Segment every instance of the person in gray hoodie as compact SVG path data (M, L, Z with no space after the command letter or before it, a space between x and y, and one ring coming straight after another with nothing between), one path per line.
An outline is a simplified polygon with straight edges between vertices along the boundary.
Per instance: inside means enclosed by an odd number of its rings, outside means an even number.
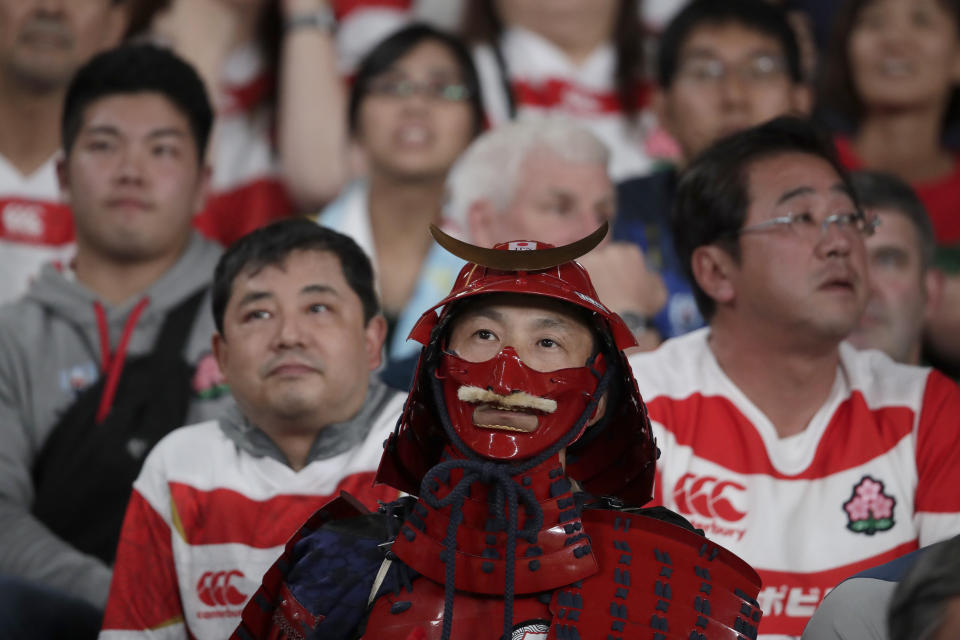
M149 45L125 46L96 56L76 74L66 96L62 124L64 155L57 168L62 191L74 214L77 253L71 264L45 266L23 298L0 308L0 629L5 637L14 637L14 618L22 601L8 595L33 587L28 603L49 596L56 612L63 613L67 603L87 606L99 616L107 597L111 575L110 562L80 550L52 531L35 513L38 496L37 463L56 424L83 391L99 381L103 386L96 412L96 427L124 400L123 377L138 357L152 353L165 319L189 300L195 301L179 342L192 390L184 394L187 416L169 428L217 416L229 399L210 350L214 325L209 302L209 283L222 249L192 231L191 218L202 206L209 177L204 157L212 122L212 110L200 78L190 66L170 53ZM58 615L32 616L32 637L46 637L41 629L57 623L80 625ZM151 442L133 437L122 444L139 466ZM90 468L90 474L110 475L109 468ZM67 637L82 637L75 626ZM156 372L157 389L165 374ZM151 389L155 380L144 375Z

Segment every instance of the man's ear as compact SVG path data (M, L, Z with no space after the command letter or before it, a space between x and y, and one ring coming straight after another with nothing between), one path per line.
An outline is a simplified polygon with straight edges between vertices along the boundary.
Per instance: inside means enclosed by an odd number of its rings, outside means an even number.
M497 219L498 213L487 199L481 199L473 202L468 209L466 217L466 224L470 242L478 246L491 247L496 243L496 235L493 230L497 228Z
M601 397L593 414L587 422L585 427L590 427L601 419L605 414L607 403L607 394L605 393Z
M193 204L193 212L195 216L205 209L208 196L209 196L212 170L209 164L204 163L201 168Z
M718 306L732 302L735 297L735 286L732 277L736 268L736 265L731 255L717 245L702 245L694 250L691 259L691 266L695 280L702 290L715 301Z
M365 348L367 353L369 370L373 371L380 367L382 360L382 355L384 343L387 331L387 326L386 319L380 314L376 314L367 324L364 330L365 336Z
M925 291L924 314L924 321L926 325L936 314L942 302L945 282L945 277L943 272L935 268L928 268L924 276L924 280L923 284Z
M221 335L219 331L214 331L211 341L212 352L216 361L220 371L223 372L227 370L228 345L226 343L226 339Z

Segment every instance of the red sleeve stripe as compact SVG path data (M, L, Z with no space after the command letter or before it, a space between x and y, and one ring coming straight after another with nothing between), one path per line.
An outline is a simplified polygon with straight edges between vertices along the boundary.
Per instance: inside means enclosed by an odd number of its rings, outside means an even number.
M960 389L957 384L935 370L930 376L924 394L923 409L918 426L916 460L918 472L918 484L915 499L915 510L936 513L960 511L960 456Z
M268 548L283 545L314 511L344 490L358 498L369 508L376 508L377 500L388 501L396 499L397 491L384 485L372 486L375 471L350 475L342 480L331 494L319 495L281 495L262 501L254 500L230 489L199 490L188 485L170 482L170 487L174 519L181 535L189 545L213 544L242 544L256 548Z
M103 625L103 630L145 630L163 627L182 622L183 614L171 545L171 534L167 524L138 491L134 489L127 509L119 543Z

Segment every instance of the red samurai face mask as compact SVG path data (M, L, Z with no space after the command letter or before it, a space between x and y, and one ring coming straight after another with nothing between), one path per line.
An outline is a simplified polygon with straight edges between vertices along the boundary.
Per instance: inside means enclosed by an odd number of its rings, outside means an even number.
M603 495L630 495L633 501L647 502L652 485L656 453L647 415L623 351L636 344L632 334L620 318L600 303L586 271L574 260L597 246L607 232L606 224L589 237L561 248L533 241L509 242L486 249L460 242L432 228L439 245L467 261L448 296L423 315L409 336L424 345L405 410L395 434L388 441L377 480L416 494L425 471L440 461L443 448L451 444L463 454L506 464L526 460L558 447L568 447L567 470L590 491ZM569 310L594 338L582 357L559 367L539 366L517 345L504 341L483 357L468 357L450 344L450 334L465 311L487 299L488 294L506 294L528 301L544 301ZM617 399L604 408L602 379L618 390ZM588 429L605 412L604 426Z
M580 419L594 398L601 377L606 369L602 355L597 355L588 366L542 372L525 365L513 347L507 346L492 359L482 362L470 362L449 352L442 354L436 376L442 381L445 403L454 431L471 451L483 457L501 461L525 459L542 452L559 442L576 422L581 425L571 441L577 441L591 421Z

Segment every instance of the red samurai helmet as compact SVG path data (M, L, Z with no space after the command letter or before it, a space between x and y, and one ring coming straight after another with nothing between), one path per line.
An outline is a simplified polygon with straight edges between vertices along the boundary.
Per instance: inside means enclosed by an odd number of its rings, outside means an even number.
M488 250L456 240L432 226L430 231L441 246L467 261L448 296L423 314L409 336L423 345L413 385L398 427L387 442L376 480L417 495L424 473L440 461L443 448L450 443L463 455L505 463L520 461L566 445L567 474L595 495L616 496L638 506L651 498L657 452L645 408L623 350L637 344L624 322L600 302L586 270L574 260L596 247L608 231L606 223L590 236L561 248L534 241L507 242ZM585 366L544 373L525 366L513 348L507 347L487 362L469 362L446 350L450 324L466 301L484 295L505 293L548 297L571 305L586 315L596 338L597 352ZM521 394L540 403L535 430L479 429L472 421L474 406L488 392L500 398ZM609 395L604 416L588 429L589 422L601 394Z

